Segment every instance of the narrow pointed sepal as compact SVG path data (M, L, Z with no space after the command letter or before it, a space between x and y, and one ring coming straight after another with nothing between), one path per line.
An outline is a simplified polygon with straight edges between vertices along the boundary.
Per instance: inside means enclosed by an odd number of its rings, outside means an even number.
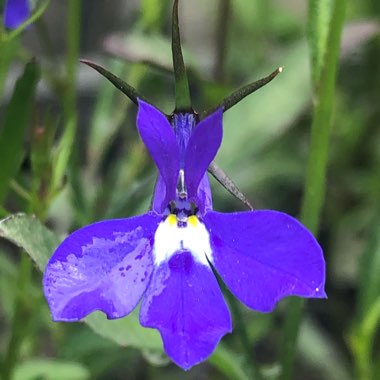
M182 52L180 34L179 28L178 9L178 0L175 0L173 5L172 24L172 45L173 65L175 80L175 89L176 111L181 112L191 111L191 101L190 92L187 74Z
M245 195L241 192L237 186L224 172L213 160L209 166L208 170L211 175L231 194L240 201L247 207L251 210L253 210L253 207Z
M138 99L142 99L146 102L148 101L140 94L138 92L135 88L130 85L101 66L89 60L81 59L80 62L84 63L98 72L107 79L118 89L137 105L138 103Z
M241 101L243 99L254 92L261 88L273 80L277 75L283 71L283 67L280 67L274 71L266 77L254 82L244 86L234 92L223 100L220 104L213 108L204 112L201 118L204 118L213 113L217 108L223 108L224 113L225 112Z

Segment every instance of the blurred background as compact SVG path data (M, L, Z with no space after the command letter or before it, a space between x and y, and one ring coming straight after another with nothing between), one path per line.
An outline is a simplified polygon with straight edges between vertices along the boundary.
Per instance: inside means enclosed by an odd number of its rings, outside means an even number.
M95 61L137 88L149 101L168 114L174 110L174 87L170 46L171 0L77 0L32 2L35 11L44 8L42 16L26 29L8 39L4 30L0 42L0 146L9 148L14 161L0 155L0 177L3 181L0 190L1 219L20 212L34 215L55 234L54 238L35 224L26 231L19 226L0 225L0 288L0 347L3 366L13 379L84 379L253 379L246 368L253 362L265 379L280 379L279 355L288 301L282 301L273 314L260 314L239 305L234 317L234 333L223 338L221 349L208 361L185 373L169 361L163 353L158 335L138 326L137 314L111 323L96 313L87 324L54 324L42 294L41 274L34 265L29 268L27 252L40 266L36 257L45 249L48 256L53 241L86 224L102 219L132 216L148 210L156 174L152 162L137 135L135 126L136 106L96 72L78 61L78 57ZM310 143L310 133L319 86L313 81L310 2L299 0L187 0L180 3L180 22L185 60L188 69L194 108L199 113L214 106L236 88L265 76L281 65L285 69L275 80L224 114L224 142L215 160L234 181L257 209L275 209L300 217ZM339 58L336 93L332 100L333 114L324 205L321 211L318 239L324 250L327 263L327 300L307 301L300 329L294 379L380 379L380 341L377 333L380 317L380 48L379 28L380 4L377 0L364 0L359 2L348 2ZM14 98L15 83L32 57L36 58L42 74L36 90L30 97ZM214 209L221 211L243 210L244 206L213 180ZM27 101L30 105L21 132L6 134L7 110L23 110ZM334 1L320 0L328 26Z

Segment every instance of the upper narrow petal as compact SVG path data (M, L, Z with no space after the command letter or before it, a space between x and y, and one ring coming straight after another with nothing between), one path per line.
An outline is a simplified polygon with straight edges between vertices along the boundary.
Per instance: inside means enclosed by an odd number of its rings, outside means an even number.
M29 18L31 12L29 2L29 0L8 0L5 5L4 14L4 23L5 27L10 29L14 29L18 27L25 21Z
M137 118L137 127L141 137L157 167L162 178L166 186L166 194L164 203L170 202L175 197L180 165L179 149L174 132L168 120L161 112L151 105L139 99L139 108ZM164 204L161 210L167 205Z
M295 219L284 213L274 211L262 210L264 211L241 212L229 214L210 212L204 217L204 222L211 235L212 256L210 259L232 293L248 306L259 311L270 312L281 298L292 295L322 298L326 296L324 291L325 277L325 263L321 248L310 232Z
M93 224L77 230L63 241L59 246L48 263L43 278L44 291L54 320L59 321L78 321L97 309L103 311L109 319L118 318L125 316L134 309L145 291L153 269L153 259L151 253L154 233L161 218L152 213L127 219L109 220Z
M191 253L187 251L180 251L154 269L152 279L142 303L140 314L140 321L143 326L159 329L162 337L166 353L176 364L186 370L207 358L213 351L223 335L231 331L231 320L229 312L211 268L194 259Z
M187 187L188 197L191 199L196 199L198 187L202 178L205 174L209 165L214 158L221 144L223 132L222 120L223 118L223 109L221 108L204 119L195 127L188 143L185 156L185 179Z

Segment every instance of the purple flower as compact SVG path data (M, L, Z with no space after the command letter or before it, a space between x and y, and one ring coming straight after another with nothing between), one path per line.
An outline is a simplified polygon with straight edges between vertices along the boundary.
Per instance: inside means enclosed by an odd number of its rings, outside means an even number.
M31 11L29 3L29 0L6 0L3 18L4 18L4 24L6 28L13 29L17 28L25 21L30 17Z
M270 312L281 298L292 295L304 297L324 298L325 266L321 248L310 232L295 219L283 213L269 210L228 213L213 212L210 187L206 171L219 149L222 139L222 108L198 123L194 113L174 113L170 120L150 104L140 100L137 124L140 135L159 171L151 212L126 219L108 220L87 226L75 232L62 242L47 265L43 280L45 293L54 321L77 321L96 310L101 310L111 319L124 317L134 309L142 298L140 321L144 327L154 328L160 331L166 353L180 367L187 369L207 358L223 336L232 330L230 313L211 267L217 271L232 293L247 306L260 312Z

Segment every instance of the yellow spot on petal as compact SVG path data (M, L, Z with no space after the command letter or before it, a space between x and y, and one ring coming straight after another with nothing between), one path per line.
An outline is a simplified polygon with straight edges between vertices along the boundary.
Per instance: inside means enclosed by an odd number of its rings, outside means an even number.
M170 226L174 226L177 225L177 219L176 215L172 214L171 214L166 218L168 219L166 219Z
M189 225L193 227L196 227L197 226L199 221L198 222L198 218L194 215L190 216L189 215L188 221Z

